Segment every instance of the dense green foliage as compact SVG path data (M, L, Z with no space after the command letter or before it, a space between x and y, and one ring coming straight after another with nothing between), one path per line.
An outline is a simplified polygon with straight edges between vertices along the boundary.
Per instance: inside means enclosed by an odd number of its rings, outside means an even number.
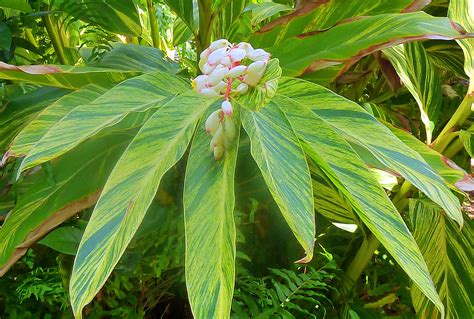
M324 1L176 0L0 0L0 151L3 156L0 171L0 317L21 318L369 318L469 318L473 310L472 224L474 180L472 176L474 78L474 6L470 0L330 0ZM198 95L191 80L203 71L198 63L213 41L225 38L235 44L246 42L272 53L259 80L242 95L230 95L232 81L225 96L233 104L233 114L221 115L236 126L219 157L209 150L210 137L204 129L207 117L221 107L222 98Z

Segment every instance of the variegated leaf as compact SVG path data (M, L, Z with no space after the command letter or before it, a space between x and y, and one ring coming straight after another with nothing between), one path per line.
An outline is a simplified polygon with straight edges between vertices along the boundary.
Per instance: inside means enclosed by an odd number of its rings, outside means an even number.
M422 44L418 42L414 42L396 46L383 51L389 59L394 67L403 83L413 96L419 107L421 116L421 120L425 127L426 139L426 144L431 144L434 130L438 119L442 103L441 80L439 76L439 72L432 63L427 54Z
M474 290L474 274L472 262L474 257L472 247L472 239L474 235L473 222L467 219L462 230L452 221L447 217L439 206L428 200L410 200L409 216L414 230L414 236L420 248L427 263L430 272L440 296L444 304L447 319L470 318L473 313L472 294ZM411 291L412 298L417 314L420 318L439 318L441 314L426 299L415 286Z
M82 308L89 303L105 282L119 260L128 244L137 230L159 186L162 176L182 157L190 141L197 123L201 116L214 100L201 98L193 92L189 92L176 97L161 107L156 112L143 126L122 155L109 177L99 200L93 212L80 244L72 272L70 287L70 297L73 310L76 318L82 318Z
M56 157L68 151L87 138L96 134L104 128L114 125L123 119L131 112L143 112L162 105L171 99L177 94L189 90L189 86L184 79L165 73L159 72L146 74L123 82L109 90L89 104L81 104L74 108L52 127L47 132L30 150L20 166L20 172Z
M300 261L308 262L312 259L315 233L314 206L313 202L311 177L303 151L295 134L287 120L277 105L271 102L259 112L255 112L242 109L242 123L251 141L251 153L261 171L265 181L275 201L278 205L283 216L299 242L306 252L306 256Z
M273 101L279 105L288 118L297 135L305 144L305 151L338 188L355 209L356 214L391 254L398 263L429 299L442 311L443 307L431 279L425 263L417 245L399 213L373 175L367 168L364 163L340 134L312 111L311 104L306 104L290 97L305 90L306 83L296 80L284 82L280 91ZM319 101L324 104L324 99Z
M186 172L184 194L185 228L186 236L186 284L191 307L194 318L229 318L235 281L236 233L234 221L234 181L240 126L239 113L235 109L233 117L236 122L238 132L231 149L227 151L221 160L216 161L209 150L210 136L205 133L203 122L199 126L191 147ZM204 119L214 110L209 110Z
M367 150L379 161L385 166L404 177L434 201L443 207L449 216L454 219L462 226L463 221L460 210L460 204L458 200L451 192L449 188L442 179L423 159L420 155L400 141L392 132L356 103L346 99L323 87L306 81L286 78L282 78L280 82L279 94L282 94L310 107L312 111L333 127L349 141L359 145ZM285 91L285 83L295 81L302 83L299 90L293 90L289 93Z

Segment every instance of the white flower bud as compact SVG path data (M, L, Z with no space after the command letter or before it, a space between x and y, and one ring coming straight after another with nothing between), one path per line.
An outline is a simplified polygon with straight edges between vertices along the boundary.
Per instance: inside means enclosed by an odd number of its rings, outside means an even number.
M227 83L223 81L220 81L218 84L213 87L212 88L217 92L224 93L227 88Z
M204 74L208 74L212 72L216 67L216 65L210 65L209 63L205 63L201 69L201 70L203 73Z
M207 59L209 55L211 52L212 51L208 48L204 50L203 50L200 55L200 59Z
M241 76L247 69L247 66L243 65L239 65L239 66L234 67L227 72L227 76L233 78Z
M209 77L206 75L201 75L197 77L192 81L192 87L197 91L201 91L209 82Z
M251 63L247 69L246 74L243 81L244 82L250 86L255 86L258 84L262 77L265 71L266 66L266 62L264 61L259 61Z
M222 101L221 107L223 111L226 115L232 115L233 112L232 105L229 101L224 101L223 103Z
M252 46L251 45L251 44L245 42L241 42L236 46L240 49L244 49L246 51L246 55L247 54L254 50Z
M226 56L221 59L221 64L225 66L230 66L232 63L232 61L230 57L228 56Z
M210 143L210 149L211 151L216 147L220 145L222 145L223 133L224 133L222 125L219 125Z
M216 160L220 160L224 154L225 149L224 149L223 145L219 145L213 148L215 149L213 150L214 154L214 159Z
M231 59L231 61L236 62L240 62L244 57L245 59L246 54L247 54L245 50L244 49L234 48L229 52L229 55Z
M236 126L234 121L232 118L226 117L224 123L223 122L224 133L231 142L235 137L236 135Z
M228 71L228 69L219 65L216 69L209 74L209 83L213 86L217 85L224 77Z
M245 94L248 90L249 86L245 83L241 83L237 86L236 91L239 94Z
M214 65L221 62L220 61L227 53L227 48L223 48L216 50L211 53L208 58L208 64L213 65Z
M221 115L222 111L221 110L217 110L210 114L205 123L205 128L206 132L212 135L214 135L218 128L220 124L221 119Z
M224 39L220 39L212 42L209 47L210 51L214 51L218 49L225 48L226 48L231 45L230 44L228 40Z
M218 92L212 88L203 88L200 92L201 95L208 97L217 97L219 96L219 92Z
M250 51L248 54L248 58L252 60L253 61L266 61L270 58L270 54L264 50L262 49L257 49Z

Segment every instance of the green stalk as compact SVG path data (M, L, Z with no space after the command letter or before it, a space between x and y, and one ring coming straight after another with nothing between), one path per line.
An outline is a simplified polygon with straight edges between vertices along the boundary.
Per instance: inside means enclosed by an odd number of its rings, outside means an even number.
M42 20L44 24L51 41L54 49L57 55L58 59L59 62L64 65L68 64L68 62L65 53L63 44L56 24L52 17L49 14L47 15L42 16Z
M32 33L31 29L27 28L25 28L25 36L28 40L31 43L37 48L38 48L38 44L35 38Z
M198 35L196 39L197 59L196 64L197 65L199 61L199 57L202 51L210 45L211 35L212 27L211 29L212 21L212 0L198 0L199 12L199 31ZM199 68L197 68L197 69L199 73Z
M148 12L150 23L152 40L153 44L154 47L160 49L160 37L158 29L158 24L156 15L156 11L152 0L147 0L147 4Z

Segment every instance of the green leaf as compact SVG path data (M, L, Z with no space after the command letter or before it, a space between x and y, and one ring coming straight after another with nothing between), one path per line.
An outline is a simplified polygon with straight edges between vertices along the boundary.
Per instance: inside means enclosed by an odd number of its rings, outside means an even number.
M191 148L186 171L184 194L185 228L186 236L186 283L192 311L195 318L228 318L230 314L235 278L236 234L233 211L235 202L234 183L239 134L237 133L236 141L230 150L227 150L223 158L218 161L214 160L213 155L209 150L209 144L211 137L205 133L203 122L199 126ZM239 112L235 112L233 118L238 121ZM214 110L209 110L204 119ZM236 123L238 128L240 132L240 123Z
M162 177L183 155L190 141L197 123L200 117L214 100L199 97L193 91L176 97L158 109L154 115L145 123L121 157L112 171L88 224L81 241L72 272L70 288L71 304L76 318L82 318L82 310L85 305L90 302L103 285L119 260L128 244L137 230L158 188Z
M44 87L13 98L9 100L8 104L4 109L0 111L0 152L3 153L3 152L11 141L26 124L30 121L43 109L56 100L70 91L63 89Z
M142 31L139 14L133 0L103 0L99 1L77 0L70 0L62 2L64 3L58 8L77 19L90 23L94 25L98 25L111 32L131 36L141 36Z
M459 202L439 175L425 162L421 156L403 143L387 128L357 104L338 95L327 89L315 84L301 80L282 78L280 82L278 94L283 94L311 108L312 111L333 127L348 141L359 145L366 149L379 161L391 170L401 175L422 191L430 198L444 208L449 216L462 225L462 220ZM298 81L302 83L300 91L292 90L288 93L283 89L285 82Z
M469 0L450 0L449 5L448 16L453 20L458 23L465 28L467 32L474 33L474 3ZM473 37L468 39L458 40L457 42L461 47L464 52L465 58L464 70L471 80L470 91L471 93L474 92L474 52L474 41Z
M405 14L385 14L354 19L340 23L335 26L324 31L310 32L289 38L268 49L273 56L279 59L285 75L296 76L312 71L324 68L331 65L354 61L373 52L400 44L416 40L429 39L433 38L447 40L464 38L466 32L446 18L433 17L423 12Z
M10 213L0 229L0 276L4 274L27 250L30 246L51 230L81 210L91 206L97 201L98 192L105 182L116 161L127 145L132 136L129 132L112 134L93 139L82 144L75 150L65 155L52 164L51 174L43 170L19 183L18 188L26 190L20 193L16 206Z
M461 131L459 138L460 138L463 144L465 149L472 159L474 156L474 127L471 128L473 129L466 131Z
M9 27L4 22L0 21L0 49L10 50L12 39L12 35Z
M428 56L422 44L418 42L414 42L396 46L383 51L390 60L401 80L413 96L417 103L420 110L421 120L424 125L426 134L426 143L431 144L434 130L440 113L442 102L441 80L439 76L439 72L434 66Z
M273 197L290 228L305 251L306 255L300 262L308 262L312 259L315 233L314 207L311 177L303 151L296 136L284 115L276 104L271 101L268 105L259 112L250 111L243 109L242 114L242 123L251 141L251 153L256 162Z
M73 109L52 127L48 131L35 145L26 156L20 167L20 172L56 157L68 151L87 138L96 134L104 128L114 125L123 119L131 112L142 112L161 106L179 93L189 90L189 85L185 80L175 76L160 72L146 74L128 80L121 83L109 90L89 104L81 104Z
M155 48L141 45L128 44L124 45L117 45L113 50L106 54L97 62L90 64L90 66L113 69L118 70L144 72L150 72L159 71L174 74L178 73L180 69L179 65L165 56L163 52Z
M7 8L16 10L24 12L31 12L32 10L27 0L0 0L0 7L3 8Z
M410 200L409 216L414 229L414 236L422 252L440 296L445 306L446 318L469 318L472 314L473 305L471 300L474 289L473 279L474 275L472 264L473 257L472 240L474 233L472 221L467 219L462 230L452 221L446 217L441 208L428 200ZM424 318L439 318L439 313L424 297L417 288L411 290L412 300L418 316Z
M298 136L304 143L305 152L315 163L336 185L355 209L357 215L384 246L404 270L423 292L440 309L444 308L433 285L426 265L416 243L399 213L373 175L343 137L340 135L311 109L311 105L290 97L308 92L308 84L300 80L290 80L283 83L280 91L272 101L281 107ZM324 103L324 99L318 99L319 103Z
M305 33L320 30L324 30L334 26L337 22L360 16L368 16L386 13L391 13L410 12L419 10L425 6L427 0L373 0L369 1L363 0L351 0L350 2L337 0L328 0L324 1L307 1L299 2L295 10L291 13L281 17L267 24L252 36L251 41L256 47L267 48L271 47L286 39Z
M81 105L87 105L107 91L106 89L95 85L87 85L80 89L62 97L41 111L15 138L9 150L9 156L25 156L34 146L48 131L52 127L71 111L75 108Z
M73 226L65 226L56 229L51 232L44 238L38 242L38 243L48 247L59 252L70 255L75 255L81 239L83 232L81 229Z
M53 65L36 65L14 66L0 61L0 79L28 82L34 84L58 87L69 89L77 89L88 84L105 85L112 83L118 83L130 77L140 74L135 71L123 71L103 68L85 67L81 66Z
M264 3L251 4L247 8L252 11L252 17L251 21L252 25L257 25L261 22L272 17L277 14L287 11L292 11L293 9L292 7L284 4L272 2L262 2Z
M199 20L198 5L196 0L165 0L164 2L168 5L181 20L186 24L193 34L197 34L198 29L199 25Z
M246 94L238 96L237 100L239 104L248 109L252 111L258 111L266 105L276 93L278 86L278 82L281 76L282 71L279 65L278 59L271 59L268 63L266 67L265 72L262 78L258 84L254 87L250 87Z

